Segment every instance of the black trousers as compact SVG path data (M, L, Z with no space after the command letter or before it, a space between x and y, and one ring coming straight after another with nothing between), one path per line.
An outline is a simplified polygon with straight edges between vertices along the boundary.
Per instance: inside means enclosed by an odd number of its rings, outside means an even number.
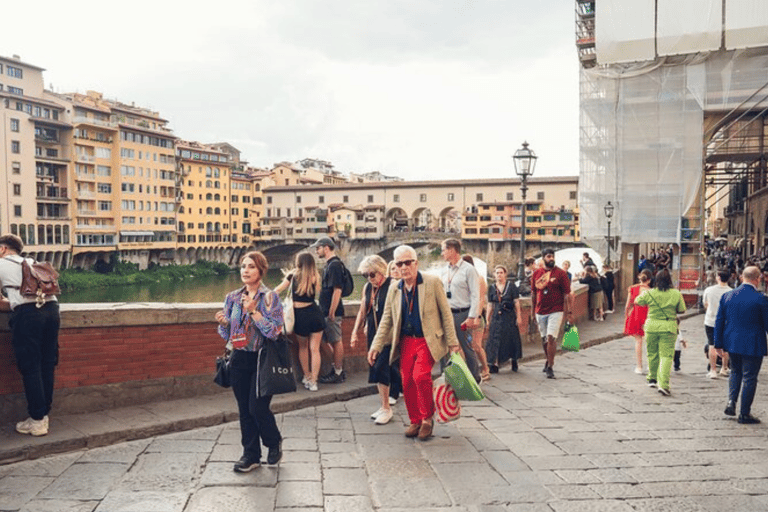
M241 435L241 441L245 455L259 460L261 456L261 444L267 447L276 447L282 439L276 423L275 417L270 408L272 396L256 397L252 390L252 382L257 376L257 353L240 350L235 350L232 355L230 370L230 381L238 406Z
M22 377L29 415L32 419L40 420L50 413L53 396L55 367L58 363L59 351L58 336L60 325L59 304L55 301L49 301L39 308L33 303L19 305L13 310L10 321L12 332L12 344L18 369Z

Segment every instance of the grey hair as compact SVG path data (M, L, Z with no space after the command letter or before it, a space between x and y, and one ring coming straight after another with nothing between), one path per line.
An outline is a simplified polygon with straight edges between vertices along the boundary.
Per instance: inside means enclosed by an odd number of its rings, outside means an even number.
M407 254L413 257L413 259L418 261L418 257L416 252L414 248L408 245L399 245L394 251L393 255L396 260L399 256Z
M387 267L387 262L383 258L378 255L369 255L363 259L358 268L358 272L372 272L374 271L386 277L388 276Z

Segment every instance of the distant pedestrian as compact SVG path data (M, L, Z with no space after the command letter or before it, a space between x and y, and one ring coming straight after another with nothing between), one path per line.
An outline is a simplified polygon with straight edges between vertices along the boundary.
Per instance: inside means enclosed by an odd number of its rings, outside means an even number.
M404 398L411 425L405 431L405 437L417 437L421 440L427 440L432 436L433 428L434 404L431 371L435 361L442 359L447 353L459 351L460 347L455 331L453 315L440 279L418 271L418 259L415 249L405 244L395 249L394 256L402 278L396 285L390 286L380 324L368 354L368 362L372 367L385 346L390 345L390 364L399 359Z
M479 296L480 303L478 320L475 327L471 330L471 344L477 356L480 367L481 378L484 382L490 379L490 372L484 345L484 337L486 326L485 317L484 313L486 308L488 291L487 278L479 274L475 268L478 274ZM462 259L474 267L474 260L471 255L465 254Z
M536 268L536 260L533 258L526 258L524 261L524 277L522 281L518 284L518 288L521 296L525 296L526 297L532 295L531 279L534 272Z
M672 279L668 270L664 269L657 273L655 280L655 287L642 293L635 301L635 305L648 306L648 313L644 328L649 369L647 380L650 387L657 387L660 394L667 396L671 395L669 379L674 357L675 343L677 336L677 314L685 313L686 309L685 303L681 293L673 288Z
M511 359L511 368L514 372L518 371L518 360L522 358L522 345L520 333L525 326L521 311L518 290L513 281L507 278L507 268L501 265L497 265L494 270L495 282L488 291L488 304L486 310L486 320L488 327L488 338L486 346L486 351L491 373L498 373L500 365Z
M589 306L591 313L591 319L595 321L603 321L603 305L604 293L600 277L597 272L596 267L590 265L585 268L584 276L579 279L579 283L588 285L589 289Z
M595 264L590 255L588 252L584 252L581 261L582 268L585 269L589 266L595 266Z
M604 295L605 295L606 313L611 314L614 312L614 297L615 283L613 270L609 264L603 264L603 274L601 277L601 283Z
M557 349L556 341L560 334L564 319L573 324L571 284L565 272L555 265L554 249L547 248L541 253L544 266L535 270L531 279L533 292L531 297L532 303L533 320L537 322L545 351L546 359L544 370L548 378L555 379L553 368L555 356Z
M643 374L643 366L642 359L644 334L643 327L646 320L648 311L647 306L642 306L635 304L635 299L644 292L650 289L650 283L652 278L652 274L650 270L645 269L640 272L638 276L640 283L632 286L628 288L627 296L627 302L625 308L625 321L624 334L633 337L635 340L636 366L635 373L639 374Z
M346 375L343 368L344 358L344 347L342 339L342 324L344 309L341 296L344 283L344 264L335 253L336 245L329 237L321 237L311 247L315 248L318 257L325 260L325 265L320 292L319 305L325 317L325 327L323 339L326 343L322 345L323 349L332 359L332 370L318 379L322 383L340 383L345 381Z
M359 330L365 326L367 347L369 351L382 317L389 288L393 280L387 276L387 264L379 255L371 255L364 258L358 269L368 282L364 285L362 298L351 336L350 346L354 348L357 343ZM390 364L390 344L383 348L373 364L370 368L368 382L376 385L381 399L381 406L371 416L375 423L382 425L387 423L394 417L389 403L390 387L394 381L399 381L399 375L393 373Z
M290 295L292 299L295 318L294 333L298 342L298 355L303 374L302 382L307 390L314 392L318 390L317 383L321 365L321 357L320 348L325 327L325 321L324 316L315 300L316 294L320 287L320 277L317 270L314 257L308 251L296 254L294 271L286 275L284 280L275 288L275 292L279 294L290 286Z
M470 332L479 324L478 317L483 313L480 309L480 293L478 275L473 266L461 259L461 244L459 240L451 238L443 241L441 245L441 253L444 260L448 262L448 266L441 270L441 279L453 316L456 334L464 354L469 369L477 382L481 382L480 367L478 361L478 357L466 335L466 329Z
M244 286L228 294L223 309L215 314L215 319L219 323L218 332L227 342L227 347L232 350L230 362L230 381L238 407L243 455L234 465L235 472L248 472L260 466L262 441L268 449L267 464L276 465L282 457L282 438L270 407L272 395L258 397L253 392L253 381L258 378L258 354L266 338L275 339L283 329L283 309L277 293L269 289L261 280L268 270L268 261L261 252L252 251L245 254L241 260L240 275Z
M58 302L56 296L46 296L45 302L38 306L37 299L22 296L19 291L22 281L23 242L18 236L11 234L0 236L0 285L8 299L0 301L0 310L12 311L10 317L11 341L17 368L22 378L29 418L16 424L16 431L22 434L30 434L34 436L43 436L49 432L49 416L53 401L55 370L59 357L59 345L58 338L61 322ZM30 259L26 259L29 264L34 262Z
M673 367L674 371L681 371L681 358L682 350L688 346L688 343L685 339L682 333L680 326L680 320L678 316L677 320L677 324L678 330L674 348L675 348L673 360Z
M721 270L716 273L717 284L705 288L702 296L703 304L706 309L704 320L705 330L708 342L707 349L707 354L709 361L709 365L707 377L711 379L716 379L718 375L717 370L717 363L718 355L714 348L715 338L715 326L720 304L720 300L724 294L732 290L728 285L730 274L728 270ZM720 375L727 377L730 373L728 369L729 357L727 351L723 351Z
M571 264L569 260L564 260L562 263L562 268L566 273L567 275L569 280L573 280L573 277L570 271L569 271Z
M736 404L741 391L741 404L738 422L744 424L760 423L759 419L751 415L751 408L755 393L760 369L763 359L768 353L768 345L766 341L766 331L768 331L768 297L757 291L762 277L760 270L754 266L749 266L741 273L744 283L736 289L728 292L722 296L716 320L715 333L715 347L722 358L725 350L730 355L731 373L729 383L729 400L725 411L726 415L735 416Z

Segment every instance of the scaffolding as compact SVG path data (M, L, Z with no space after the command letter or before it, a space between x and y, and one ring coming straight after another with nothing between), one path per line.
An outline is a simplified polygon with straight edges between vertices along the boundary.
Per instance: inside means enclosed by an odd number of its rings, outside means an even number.
M603 206L610 200L616 208L613 220L615 239L624 243L678 244L680 248L680 288L695 288L703 285L705 218L723 196L731 198L730 208L744 208L750 192L766 186L766 137L768 122L768 51L767 47L658 57L651 61L602 65L595 58L595 1L576 0L576 44L580 63L580 221L582 238L601 253L606 251L607 220L603 214ZM721 192L727 187L729 197Z

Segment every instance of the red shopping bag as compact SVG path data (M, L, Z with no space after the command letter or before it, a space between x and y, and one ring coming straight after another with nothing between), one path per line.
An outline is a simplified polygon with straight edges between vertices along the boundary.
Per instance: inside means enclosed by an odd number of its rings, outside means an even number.
M460 417L461 407L455 392L451 386L440 379L435 384L433 388L433 393L435 405L437 421L441 423L445 423L456 420Z

